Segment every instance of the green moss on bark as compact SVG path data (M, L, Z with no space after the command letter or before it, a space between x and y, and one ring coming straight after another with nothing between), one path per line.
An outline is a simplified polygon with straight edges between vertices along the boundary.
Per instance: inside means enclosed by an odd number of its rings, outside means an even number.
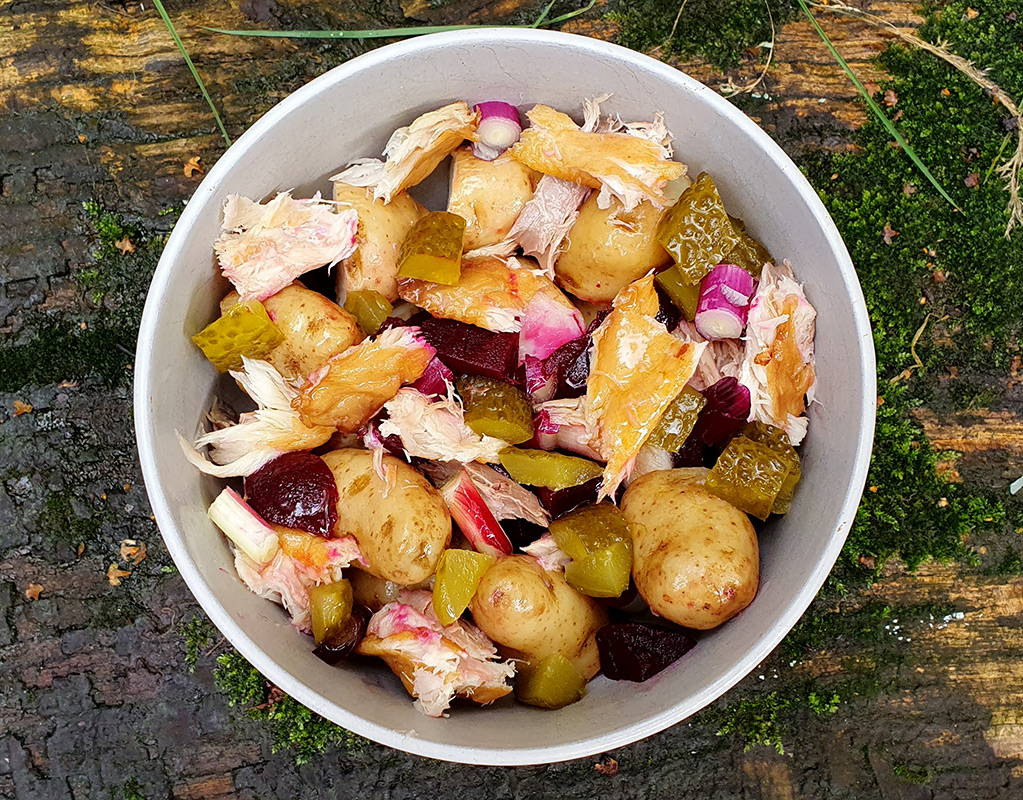
M217 685L226 695L230 705L243 707L251 718L266 723L271 731L274 752L285 750L294 753L297 764L306 763L329 747L335 746L350 751L361 750L366 741L316 714L270 685L263 676L238 653L233 651L218 657L215 678Z
M788 0L688 0L680 13L681 0L621 0L609 14L609 18L619 23L618 43L644 52L658 47L665 56L701 57L723 70L737 66L748 48L771 40L771 14L777 27L792 17L797 4Z

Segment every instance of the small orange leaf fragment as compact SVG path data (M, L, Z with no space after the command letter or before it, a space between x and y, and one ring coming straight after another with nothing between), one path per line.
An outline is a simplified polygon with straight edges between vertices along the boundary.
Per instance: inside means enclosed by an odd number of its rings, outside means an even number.
M121 579L131 575L130 571L121 570L116 563L111 563L106 573L106 575L111 586L117 586L121 584Z
M86 543L82 542L78 545L77 552L77 556L80 558L84 552L85 548L85 544Z
M128 254L135 251L135 246L126 235L124 238L114 243L114 247L119 250L123 254Z
M193 156L184 163L183 172L186 177L192 177L194 172L204 173L204 170L199 166L200 156Z
M35 583L30 583L25 591L25 597L30 600L37 601L43 589L43 586Z
M121 542L120 547L120 556L122 561L129 562L134 565L137 565L147 557L147 552L145 544L133 539L126 539Z
M17 417L31 412L33 409L33 405L17 400L13 402L14 410L13 417Z

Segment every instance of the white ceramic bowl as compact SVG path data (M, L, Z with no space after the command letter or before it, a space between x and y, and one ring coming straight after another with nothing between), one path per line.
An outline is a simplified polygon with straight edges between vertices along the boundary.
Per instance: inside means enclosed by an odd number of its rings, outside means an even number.
M846 249L816 193L780 148L754 123L711 90L677 70L624 48L579 36L537 30L491 29L426 36L380 48L332 70L280 102L239 139L207 174L176 225L156 270L143 315L136 360L135 419L142 469L156 518L172 557L198 601L224 635L265 676L315 712L363 736L404 751L449 761L502 765L538 764L588 756L639 740L680 721L715 700L750 671L779 643L813 599L836 559L852 523L864 483L872 442L876 393L874 353L865 303ZM260 198L279 190L330 191L326 178L354 157L378 155L391 132L421 113L460 98L471 102L500 99L526 108L539 101L578 115L584 98L613 93L604 110L627 119L645 119L662 109L679 155L693 173L710 171L728 206L776 256L790 259L819 313L816 338L818 391L802 456L805 471L789 515L770 522L761 537L762 578L758 597L743 614L707 636L679 663L643 684L594 679L583 701L553 713L504 702L488 709L457 707L447 719L429 719L415 711L409 697L386 668L339 669L325 665L311 653L310 640L292 629L283 610L251 593L235 575L226 543L204 512L220 487L185 463L174 433L193 434L210 403L216 375L189 338L213 319L225 286L212 258L222 202L230 192Z

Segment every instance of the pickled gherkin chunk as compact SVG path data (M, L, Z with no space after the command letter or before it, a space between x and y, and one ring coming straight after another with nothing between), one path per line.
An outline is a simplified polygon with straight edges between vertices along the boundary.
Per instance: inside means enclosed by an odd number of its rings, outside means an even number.
M464 376L457 379L456 386L465 410L464 417L466 424L477 434L499 438L511 444L520 444L533 438L534 432L532 406L524 393L506 382L481 376Z
M707 402L701 393L690 387L685 387L666 410L657 426L648 439L647 443L672 453L678 453L687 440L695 425L700 412Z
M402 243L399 259L398 275L448 285L457 284L460 277L461 261L466 225L466 221L459 215L447 212L431 212L417 221L406 235Z
M384 295L372 290L349 291L344 304L344 309L355 317L360 327L366 335L373 335L377 333L384 320L391 314L393 307Z
M550 523L549 531L561 550L574 559L581 559L592 553L616 543L625 543L630 551L632 546L632 537L624 516L616 506L609 502L603 502L582 507Z
M517 699L528 705L551 709L561 708L582 699L585 693L586 679L576 668L569 659L559 653L553 653L533 665L520 669L516 677L515 692Z
M784 460L791 468L771 509L772 513L781 514L787 513L796 486L801 477L801 463L797 452L790 442L783 429L757 421L749 424L742 434L747 438L768 446Z
M255 299L235 304L223 315L194 336L192 340L220 372L241 368L243 356L253 359L265 359L284 339L284 335L270 318L263 304Z
M309 589L310 612L314 639L318 645L341 632L351 615L353 606L353 591L350 581L343 579L338 582L314 586Z
M465 611L473 597L485 572L496 560L495 556L468 550L450 549L444 551L438 564L433 590L433 607L440 622L445 626L453 624Z
M579 509L551 523L548 529L560 549L573 559L565 568L566 580L579 592L594 597L618 597L628 588L631 571L633 542L629 526L619 509L611 503L604 502Z
M685 283L697 283L739 243L740 239L726 211L714 182L707 173L701 173L664 217L658 229L657 236L658 240L674 259Z
M762 520L766 520L780 494L792 469L791 462L765 443L754 441L744 436L738 436L729 443L706 478L705 487L712 493L730 503L737 508Z
M587 459L555 452L529 449L508 448L500 452L499 459L501 464L513 480L524 485L544 487L554 490L560 490L579 485L600 477L603 473L601 466Z
M731 218L735 230L739 237L739 242L722 258L722 263L733 264L741 267L751 274L754 278L759 279L764 263L774 260L767 248L746 232L742 221L736 218Z
M574 559L565 566L565 578L572 587L581 593L592 597L611 598L619 597L629 586L632 564L631 539L628 543L620 541L595 551L579 559Z
M694 320L698 305L700 293L700 282L690 283L685 281L677 264L657 274L656 281L668 295L672 302L683 314L686 320L690 322Z

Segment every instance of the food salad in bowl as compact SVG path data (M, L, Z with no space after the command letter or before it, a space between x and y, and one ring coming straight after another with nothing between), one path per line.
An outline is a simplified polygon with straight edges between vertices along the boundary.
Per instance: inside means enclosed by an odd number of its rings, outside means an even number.
M670 90L642 105L630 86L621 104L614 93L529 92L528 101L464 76L457 96L418 111L390 115L397 123L373 149L353 139L330 168L272 191L218 191L202 200L211 280L192 288L207 316L194 314L178 334L213 388L195 418L173 429L179 459L201 483L192 502L178 492L193 525L199 509L217 526L201 526L232 566L202 580L214 595L242 584L277 631L287 621L288 659L319 663L317 681L384 691L392 718L397 691L414 710L397 746L466 761L465 752L406 746L423 725L448 742L488 716L541 726L560 716L570 728L605 704L650 703L670 681L688 682L705 669L703 695L727 687L718 642L759 612L792 616L795 600L776 595L772 564L761 560L790 519L850 515L850 499L822 501L803 442L812 444L830 391L822 381L813 285L820 263L790 232L769 230L724 188L733 176L699 152L690 164L691 118L677 113ZM577 47L591 59L608 46L551 34L492 32L514 59L529 44L554 59ZM861 430L841 449L852 486L862 485L865 462ZM343 714L336 721L391 744L396 739ZM823 537L832 562L845 532L841 527ZM862 340L845 348L864 361ZM634 724L666 717L663 707Z

